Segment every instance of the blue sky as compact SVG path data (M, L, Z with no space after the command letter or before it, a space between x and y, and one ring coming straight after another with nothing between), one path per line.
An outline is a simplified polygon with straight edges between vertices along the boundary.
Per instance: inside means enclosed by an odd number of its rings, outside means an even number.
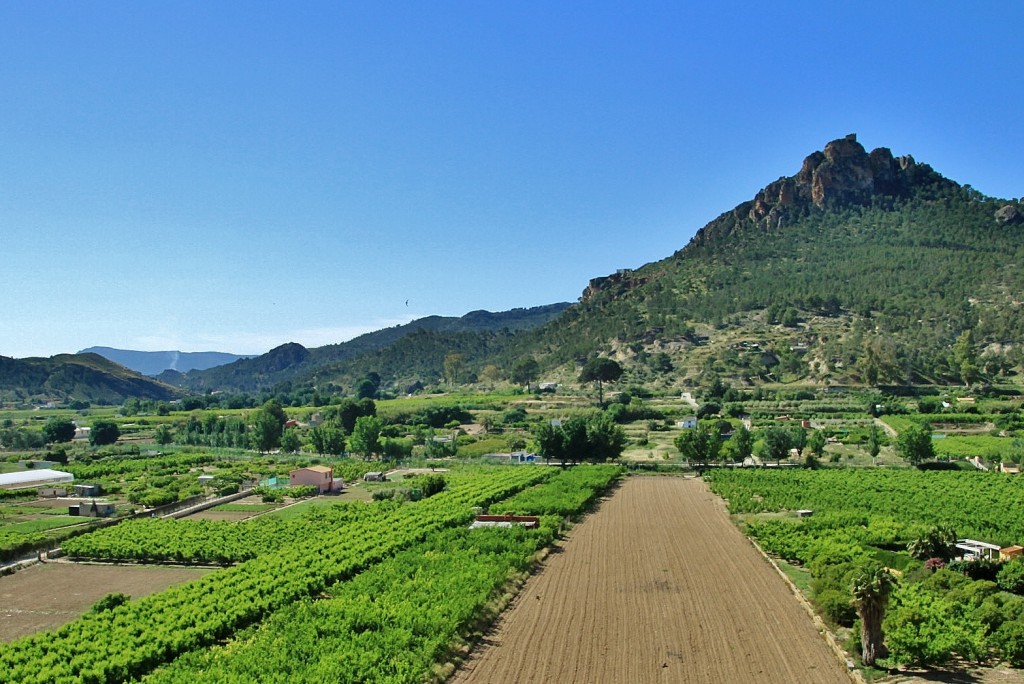
M576 300L591 278L663 258L685 245L698 228L777 178L797 172L804 156L853 131L864 145L912 155L948 177L999 198L1024 196L1021 70L1024 4L931 2L783 3L352 2L0 2L0 311L0 356L46 356L97 345L149 350L261 352L291 340L314 347L430 314L453 315Z

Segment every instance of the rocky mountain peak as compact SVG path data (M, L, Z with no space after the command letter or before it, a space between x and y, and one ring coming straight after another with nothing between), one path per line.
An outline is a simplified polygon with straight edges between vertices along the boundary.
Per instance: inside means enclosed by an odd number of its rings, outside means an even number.
M736 208L762 227L778 227L794 209L814 207L820 209L833 205L868 202L873 195L904 196L917 181L937 175L929 166L917 163L910 155L895 159L888 148L877 148L868 153L858 141L855 133L830 142L821 151L816 151L805 158L799 172L795 176L781 178L762 189L751 202Z

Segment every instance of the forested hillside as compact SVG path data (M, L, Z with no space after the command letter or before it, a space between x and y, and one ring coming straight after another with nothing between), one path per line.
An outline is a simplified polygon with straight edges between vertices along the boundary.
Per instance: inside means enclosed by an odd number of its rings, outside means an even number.
M459 318L433 316L354 338L350 342L311 349L289 342L261 356L201 371L163 373L160 380L193 392L353 393L358 382L373 377L375 388L399 393L412 386L512 380L516 366L533 358L540 377L574 383L584 362L599 354L620 362L627 382L669 391L719 378L741 385L775 382L884 385L996 382L1022 370L1024 330L1019 293L1024 291L1024 208L1018 200L993 199L940 175L929 166L880 148L868 153L851 134L808 156L797 173L770 183L754 197L708 223L680 250L663 260L591 280L578 302L497 313L478 311ZM83 383L71 394L114 397L121 389L85 390ZM38 387L43 371L24 368L16 376ZM153 392L151 385L123 391Z
M48 401L77 401L106 404L119 404L129 397L162 400L173 399L178 393L175 389L146 377L95 354L67 354L46 358L14 359L0 356L0 400L7 402L34 401L40 403Z
M1024 221L1019 202L993 199L947 179L909 157L894 158L885 148L868 153L851 137L833 142L806 159L799 174L771 183L754 198L706 225L685 248L663 261L591 281L579 304L508 355L534 355L547 368L577 362L596 353L613 355L642 375L714 372L747 380L800 378L864 383L971 382L1004 373L1020 364L1024 329L1017 295L1024 285Z
M261 356L202 371L195 371L185 374L165 373L159 379L195 391L224 390L251 392L287 388L337 385L350 388L353 383L370 372L378 373L392 384L418 381L435 382L444 375L443 360L452 349L464 350L467 362L486 357L505 340L549 322L570 306L567 302L501 312L475 311L460 317L432 316L359 336L347 342L310 349L294 343L283 345Z

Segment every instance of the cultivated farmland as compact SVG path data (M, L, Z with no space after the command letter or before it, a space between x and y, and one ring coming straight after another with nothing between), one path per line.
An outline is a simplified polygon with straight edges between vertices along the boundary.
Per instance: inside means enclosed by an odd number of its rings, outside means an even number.
M731 523L719 500L699 480L674 478L631 478L595 513L578 526L540 574L530 580L511 611L503 618L483 649L474 654L453 680L460 683L593 682L775 682L790 684L839 684L851 681L785 583Z
M60 562L37 565L0 579L0 641L7 641L43 630L54 629L81 616L100 599L111 593L122 593L135 597L142 597L211 572L209 569L156 566L85 565Z

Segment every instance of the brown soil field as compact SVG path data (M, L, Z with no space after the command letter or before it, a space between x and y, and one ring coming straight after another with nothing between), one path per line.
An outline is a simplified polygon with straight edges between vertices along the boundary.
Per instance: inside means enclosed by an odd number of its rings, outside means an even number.
M852 680L783 579L731 522L721 501L699 480L670 477L631 477L593 514L580 523L548 559L543 570L529 580L511 608L452 678L453 682L494 684L659 682L715 684L849 684Z
M197 578L214 570L209 569L154 566L92 565L62 562L52 562L35 565L0 578L0 641L8 641L40 631L54 629L75 619L90 609L94 603L107 594L119 592L136 598L160 591L170 586Z

